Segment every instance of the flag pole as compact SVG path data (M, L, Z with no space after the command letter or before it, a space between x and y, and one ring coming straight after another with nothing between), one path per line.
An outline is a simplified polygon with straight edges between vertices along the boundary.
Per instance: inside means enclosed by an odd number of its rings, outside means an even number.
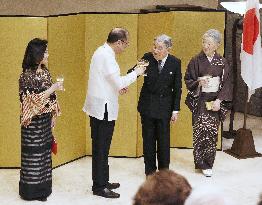
M242 17L237 17L239 18L235 19L232 29L232 61L233 79L233 92L232 107L230 112L229 129L228 131L223 131L222 135L223 135L224 138L229 139L234 139L236 135L236 130L233 129L234 120L235 112L235 100L237 96L237 86L238 82L237 75L237 37L237 31L238 29L242 29L243 22Z
M256 157L262 157L262 154L258 153L255 148L252 132L250 129L246 129L247 113L249 101L248 97L248 87L246 86L245 102L244 115L244 119L243 128L241 128L236 131L236 135L235 137L231 148L224 151L228 154L239 159L253 158Z
M246 125L247 117L248 103L249 103L248 98L248 88L246 85L245 103L244 114L244 118L243 129L247 130L246 129Z
M255 43L261 43L256 39L259 39L260 32L259 31L259 20L257 16L257 6L258 0L247 0L246 7L246 13L244 17L243 24L242 44L241 51L241 75L243 79L246 84L245 90L244 113L244 119L243 128L238 129L236 133L236 137L234 139L231 149L225 150L225 152L239 159L242 159L256 157L262 157L262 154L256 152L252 132L250 129L246 129L247 114L249 99L249 89L247 85L252 81L251 77L254 78L250 72L250 68L253 68L255 62L259 62L257 58L255 60L254 57L257 57L259 51L254 49L255 47ZM256 55L254 55L256 51ZM246 69L249 68L249 70Z

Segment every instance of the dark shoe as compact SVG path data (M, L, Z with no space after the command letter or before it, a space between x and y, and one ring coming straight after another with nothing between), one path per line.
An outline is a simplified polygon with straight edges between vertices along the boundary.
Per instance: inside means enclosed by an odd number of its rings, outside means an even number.
M114 192L107 188L102 189L104 190L94 191L93 190L93 195L95 195L107 198L119 198L120 196L120 194Z
M111 189L116 189L120 187L120 183L109 183L108 181L108 185L107 183L106 188Z
M38 201L42 201L43 202L47 201L47 197L42 197L44 198L37 198Z

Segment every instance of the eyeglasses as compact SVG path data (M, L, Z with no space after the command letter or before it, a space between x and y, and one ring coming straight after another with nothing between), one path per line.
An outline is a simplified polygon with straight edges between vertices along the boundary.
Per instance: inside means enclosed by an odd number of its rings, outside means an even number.
M120 40L121 42L127 46L129 45L129 42L128 41Z

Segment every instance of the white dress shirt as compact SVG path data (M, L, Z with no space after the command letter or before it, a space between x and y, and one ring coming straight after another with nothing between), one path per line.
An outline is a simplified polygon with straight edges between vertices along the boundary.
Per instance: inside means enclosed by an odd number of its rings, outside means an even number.
M168 55L166 55L161 61L161 67L163 68L167 59Z
M132 72L124 76L120 76L120 69L118 64L115 58L115 53L113 49L106 43L99 47L94 53L91 60L89 74L88 86L87 93L84 105L83 110L88 115L96 118L103 121L105 109L105 104L107 104L108 116L108 121L117 120L119 107L118 100L119 90L126 87L137 80L137 75L135 71Z

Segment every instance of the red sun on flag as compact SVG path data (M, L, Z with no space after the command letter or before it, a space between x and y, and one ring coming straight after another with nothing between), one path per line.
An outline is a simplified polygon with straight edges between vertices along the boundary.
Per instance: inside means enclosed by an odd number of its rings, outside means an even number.
M253 55L253 51L254 43L256 42L259 32L259 22L257 18L255 8L248 10L245 15L243 25L244 23L243 30L243 50L249 54Z

